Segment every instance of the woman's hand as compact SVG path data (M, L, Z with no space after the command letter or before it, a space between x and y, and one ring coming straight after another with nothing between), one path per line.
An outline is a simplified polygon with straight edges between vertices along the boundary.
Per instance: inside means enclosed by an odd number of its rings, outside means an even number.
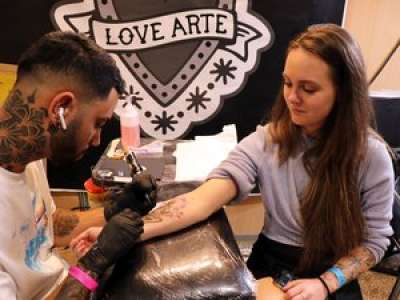
M319 279L300 279L291 281L281 289L286 293L287 300L324 300L328 297L328 292Z
M102 229L102 227L91 227L84 231L76 237L71 241L70 246L72 250L79 260L79 258L80 258L88 252L97 239Z

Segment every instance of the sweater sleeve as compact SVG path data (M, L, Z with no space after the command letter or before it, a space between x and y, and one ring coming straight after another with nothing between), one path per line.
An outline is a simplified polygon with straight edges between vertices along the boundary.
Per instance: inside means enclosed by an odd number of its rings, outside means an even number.
M264 155L265 141L265 127L258 126L256 131L245 138L231 151L226 160L225 160L208 175L207 179L218 178L229 178L233 180L237 187L237 194L233 201L238 201L244 199L252 190L256 184L259 165L262 157Z
M390 223L392 217L392 213L394 192L394 173L391 158L384 144L374 138L369 138L369 147L363 170L361 177L361 202L362 207L367 229L367 234L364 240L363 245L370 249L375 256L377 263L381 260L390 242L389 239L393 232Z

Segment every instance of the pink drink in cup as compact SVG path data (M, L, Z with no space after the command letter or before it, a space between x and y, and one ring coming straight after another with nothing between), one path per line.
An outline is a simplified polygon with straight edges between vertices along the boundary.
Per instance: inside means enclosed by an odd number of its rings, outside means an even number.
M129 101L120 114L121 136L121 142L124 149L125 150L136 148L140 147L140 135L139 114Z
M133 126L125 126L121 125L121 140L123 147L127 149L130 148L136 148L140 146L140 129L139 125Z

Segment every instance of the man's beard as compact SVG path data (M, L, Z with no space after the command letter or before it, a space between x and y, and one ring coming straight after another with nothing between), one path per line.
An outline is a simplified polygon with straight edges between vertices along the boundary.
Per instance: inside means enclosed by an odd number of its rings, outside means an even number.
M79 120L75 120L69 124L67 130L59 132L53 136L50 140L50 144L51 156L50 160L56 165L65 165L74 162L83 155L83 152L79 152L80 146L78 142L78 139L81 121Z

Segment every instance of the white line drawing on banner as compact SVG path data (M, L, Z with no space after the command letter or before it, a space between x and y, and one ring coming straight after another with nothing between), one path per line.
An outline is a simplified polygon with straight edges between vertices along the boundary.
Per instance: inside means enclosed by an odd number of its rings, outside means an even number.
M50 13L55 26L64 31L71 30L89 35L101 46L113 55L127 85L127 97L137 107L140 117L142 130L148 135L161 140L182 138L188 130L197 123L204 123L217 115L225 101L243 89L250 74L256 70L261 53L271 47L273 40L273 32L268 22L252 11L250 0L204 0L192 1L170 0L163 3L155 0L147 0L145 4L138 0L84 0L78 3L72 0L57 2Z

